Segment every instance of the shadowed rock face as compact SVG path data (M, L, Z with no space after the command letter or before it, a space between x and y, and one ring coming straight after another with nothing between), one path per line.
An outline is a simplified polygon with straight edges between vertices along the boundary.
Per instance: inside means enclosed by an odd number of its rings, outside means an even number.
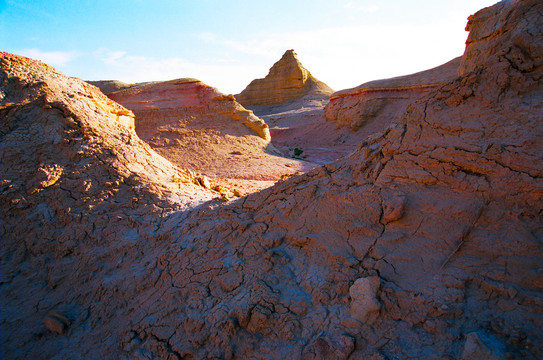
M191 208L217 196L194 184L195 180L189 172L179 169L156 153L135 134L133 113L109 99L95 87L80 80L64 76L51 67L37 61L0 52L0 162L1 316L1 358L93 358L86 343L74 355L70 341L76 341L83 328L96 330L101 316L109 317L115 310L109 307L113 287L119 288L122 277L116 278L116 268L128 266L131 277L146 276L145 264L138 265L142 255L140 250L160 225L162 214L169 211Z
M280 60L273 65L268 74L264 79L255 79L239 94L234 97L244 106L250 108L257 106L279 104L308 95L328 95L334 91L323 83L312 76L309 71L304 68L297 58L294 50L287 50Z
M472 30L503 17L492 39L485 38L490 58L473 57L467 73L437 88L410 105L399 122L360 145L359 150L347 158L227 204L207 203L191 210L169 213L132 203L116 201L109 203L132 221L108 217L98 208L78 217L78 206L66 215L58 210L45 211L42 204L62 191L55 182L33 197L17 187L10 192L2 188L2 220L2 335L2 352L6 358L234 358L370 359L405 358L542 358L543 350L541 305L543 249L543 130L542 115L543 78L541 1L508 1L478 12L470 20ZM516 45L514 34L528 34L530 47L520 49L535 66L523 70L523 60L507 61L507 56ZM2 113L2 120L14 127L32 107L21 102L17 113ZM146 199L154 183L138 184L133 189ZM46 214L67 216L69 227ZM2 152L7 137L18 135L2 129ZM70 241L76 245L71 252L62 251ZM96 115L92 112L78 114L85 119ZM3 74L14 66L3 63ZM53 154L49 148L35 156ZM28 203L16 208L23 196ZM47 118L54 125L63 119ZM87 218L98 219L92 228ZM7 79L1 77L3 94ZM6 163L2 154L2 177Z
M442 85L455 79L458 75L458 68L462 57L458 57L438 67L414 74L388 79L372 81L361 85L355 88L339 91L332 94L329 102L324 110L324 114L327 119L336 123L338 127L350 127L352 131L359 131L366 136L383 130L404 113L408 105Z

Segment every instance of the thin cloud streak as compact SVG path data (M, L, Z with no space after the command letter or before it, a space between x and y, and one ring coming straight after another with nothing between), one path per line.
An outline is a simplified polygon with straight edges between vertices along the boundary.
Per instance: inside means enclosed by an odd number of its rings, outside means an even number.
M39 60L50 65L58 67L63 66L75 59L81 55L78 51L43 51L39 49L35 48L30 48L28 49L23 49L14 51L14 53L34 59Z

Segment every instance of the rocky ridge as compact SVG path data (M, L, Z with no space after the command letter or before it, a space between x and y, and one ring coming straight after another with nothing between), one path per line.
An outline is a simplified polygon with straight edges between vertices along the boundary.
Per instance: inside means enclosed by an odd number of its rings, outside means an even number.
M145 276L145 269L138 275L135 267L142 255L140 251L159 227L163 216L168 212L190 208L219 197L218 193L209 191L198 185L199 179L189 172L175 166L152 150L134 131L134 114L103 95L97 88L78 79L67 77L41 62L0 52L0 214L1 261L0 296L2 304L0 316L2 358L28 358L75 357L58 351L72 340L64 335L55 338L48 334L63 334L89 326L96 327L100 317L115 312L108 304L113 284L106 279L116 272L112 269L126 266L134 270L129 276Z
M362 138L383 130L391 124L404 113L408 105L431 91L453 80L458 76L458 70L461 60L460 56L448 62L432 69L409 75L387 79L372 81L351 89L343 90L334 93L330 96L330 100L323 111L327 120L335 122L338 127L350 127L352 131L358 131L364 128Z
M262 79L255 79L239 94L234 97L244 106L251 109L261 106L280 104L300 98L304 96L315 96L325 98L334 91L325 84L313 77L309 71L303 67L298 59L294 50L287 50L279 61L274 64L270 69L268 75Z
M511 358L538 359L543 355L541 265L543 258L543 125L540 120L543 109L542 5L538 0L505 1L474 14L468 25L472 33L465 54L476 48L487 50L489 57L472 57L461 76L435 89L409 106L396 124L367 140L349 157L286 180L273 187L224 205L209 203L190 210L157 217L150 232L137 216L133 225L101 232L99 222L90 243L81 241L76 251L56 254L44 247L41 254L30 252L20 245L19 253L2 249L2 269L10 269L9 276L2 275L2 316L2 352L10 358L211 358L389 359L394 358ZM28 236L14 225L7 232L2 221L2 241L60 245L40 237ZM59 231L56 221L27 222L24 230ZM101 257L93 259L93 274L84 271L90 249ZM112 249L109 241L123 242L124 250ZM132 214L126 204L115 204ZM38 194L49 195L50 186ZM72 284L85 284L83 290Z
M130 84L129 84L116 80L100 80L98 81L88 81L86 82L97 87L106 95L112 92L113 92L128 88L134 85Z

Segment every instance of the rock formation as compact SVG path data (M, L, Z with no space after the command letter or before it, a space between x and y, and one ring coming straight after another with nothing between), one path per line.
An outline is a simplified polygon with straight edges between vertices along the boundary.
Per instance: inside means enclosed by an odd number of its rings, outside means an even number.
M99 331L100 316L109 317L114 309L109 307L116 272L127 266L131 269L128 276L147 276L144 264L139 265L146 239L151 239L160 225L162 215L170 210L191 208L219 196L195 184L197 180L188 172L178 168L157 154L135 134L133 113L104 96L96 87L77 79L64 76L51 67L37 61L0 52L0 171L1 307L0 311L1 357L6 359L81 358L93 358L92 350L83 339L81 350L74 354L71 343L84 328L92 332ZM99 357L109 356L105 350Z
M47 69L54 92L42 97L44 85L34 68L16 66L17 59L4 54L2 65L1 199L2 355L7 358L96 358L171 359L190 358L301 359L488 358L537 359L543 357L542 275L543 251L543 102L543 6L539 0L505 1L471 16L466 54L475 50L489 55L465 57L461 76L433 90L410 105L397 123L364 142L353 155L227 204L211 202L183 211L171 211L177 204L165 200L160 190L169 177L123 177L98 204L84 192L89 167L117 174L118 165L140 140L121 136L124 127L112 132L120 153L102 150L101 128L117 129L116 119L83 92L84 86ZM31 171L14 173L17 166L34 167L64 154L63 138L89 156L73 166L85 175L81 178L62 175L50 185L56 175L37 178L41 190L36 193ZM89 110L72 113L44 108L49 96L58 96L64 107ZM51 131L67 122L87 136ZM92 181L90 189L108 189L107 184ZM164 159L147 155L149 169L157 168L152 160ZM179 195L179 202L189 204L186 196ZM30 147L11 147L19 141ZM85 133L87 123L97 124Z
M160 319L150 315L134 327L125 348L133 354L144 350L165 356L171 348L179 357L312 358L365 359L410 358L468 358L482 354L490 358L540 358L543 354L541 300L543 285L541 280L543 212L543 135L542 111L543 61L540 50L521 49L534 66L529 72L506 60L519 36L529 36L528 44L543 44L541 31L525 31L542 28L541 2L533 1L504 2L476 14L470 21L472 32L490 22L500 25L479 41L487 42L492 58L473 58L470 66L473 70L437 88L408 107L404 117L397 124L368 140L352 156L289 180L220 209L201 208L180 225L179 215L172 215L163 231L172 245L162 252L169 283L174 287L148 301L157 303L145 314L161 314ZM353 286L361 279L378 277L380 282L367 286ZM205 258L190 261L205 240ZM366 302L370 311L361 317L356 309ZM178 322L181 316L183 326L174 326L168 316ZM219 218L221 230L211 226ZM199 301L194 294L203 294Z
M241 93L235 96L238 102L244 106L252 109L259 106L268 105L280 104L309 95L316 95L327 98L329 94L334 91L326 85L313 77L309 71L305 69L299 61L294 50L287 50L280 60L274 64L265 78L253 80Z
M124 89L131 87L132 85L116 80L102 80L98 81L87 81L88 83L97 87L105 94L106 94Z
M324 110L324 114L327 119L336 123L338 127L349 126L354 132L364 127L362 138L366 136L383 130L404 113L408 105L438 87L449 82L458 76L458 69L462 57L458 57L448 62L432 69L409 75L388 79L372 81L351 89L343 90L334 93L330 96L330 100Z
M270 134L268 125L262 120L236 102L232 95L225 95L195 79L178 79L169 81L140 84L127 89L108 94L109 97L133 111L136 116L135 124L137 134L163 156L177 165L215 178L264 181L263 186L270 186L269 181L277 181L284 175L308 170L315 164L306 164L300 161L286 158L270 144Z

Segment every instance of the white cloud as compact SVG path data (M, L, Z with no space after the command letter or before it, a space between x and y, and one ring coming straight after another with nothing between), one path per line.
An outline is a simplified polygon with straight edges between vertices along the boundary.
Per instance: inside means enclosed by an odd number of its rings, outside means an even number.
M373 4L368 4L364 5L356 4L353 2L349 2L344 5L344 9L345 8L351 11L355 10L363 12L370 13L376 12L380 8L377 5Z
M199 39L204 41L209 42L213 41L217 39L218 35L212 32L200 32L202 33L193 34L193 36Z
M127 53L124 51L112 51L105 48L101 48L94 51L93 55L98 58L102 61L107 64L114 64L123 57Z
M100 70L84 75L87 80L100 80L115 79L130 83L149 81L158 81L189 77L199 79L208 85L216 87L221 91L227 93L234 93L239 91L252 80L252 73L259 70L258 65L248 65L235 59L219 59L215 58L207 60L201 59L197 63L180 57L159 58L148 56L132 55L122 51L113 51L106 49L98 49L92 54L95 59L94 67ZM253 72L246 71L253 68Z
M42 61L43 62L57 67L66 65L69 62L77 58L81 54L76 51L44 51L34 48L27 49L15 50L14 53L31 58Z

